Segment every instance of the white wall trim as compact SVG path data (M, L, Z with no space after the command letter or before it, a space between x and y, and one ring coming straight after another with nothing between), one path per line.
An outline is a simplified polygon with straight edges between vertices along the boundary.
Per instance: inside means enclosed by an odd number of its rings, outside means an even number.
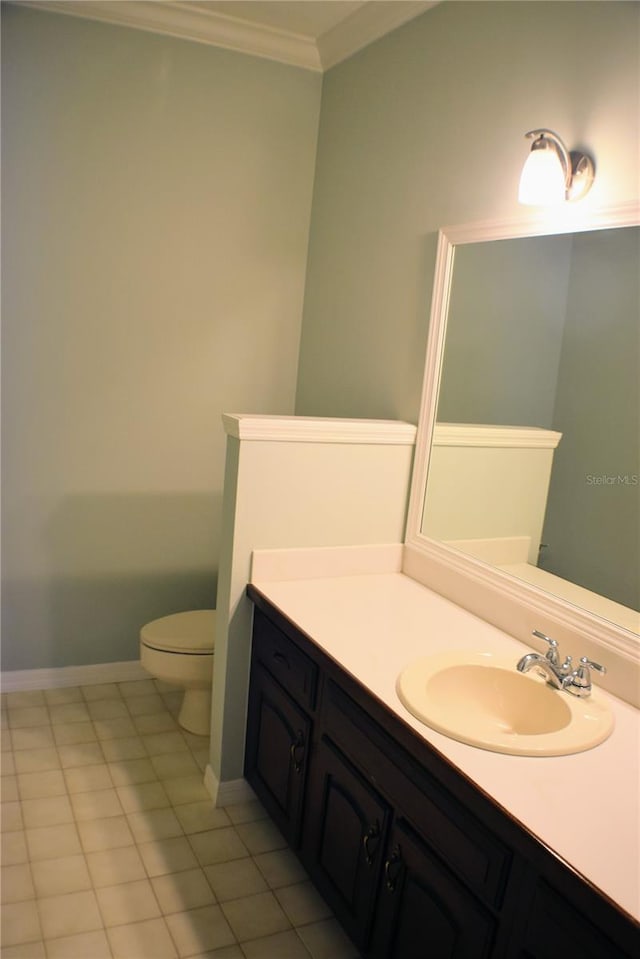
M72 0L22 0L21 5L137 29L219 47L284 63L319 73L347 58L365 46L435 5L434 0L411 0L382 3L371 0L318 38L268 26L186 2L172 2L168 0Z
M328 418L242 414L223 414L223 424L227 435L246 441L333 443L399 445L414 445L416 436L416 426L402 421Z
M27 670L3 671L0 675L0 684L3 692L59 688L74 686L133 681L151 678L138 660L130 661L52 668L43 668Z
M318 50L314 41L305 37L252 23L185 3L130 0L124 3L113 0L26 0L22 5L38 8L49 12L60 13L170 36L278 61L318 72L322 70Z
M547 449L555 449L563 434L548 429L529 427L486 425L442 423L434 424L433 437L433 446L473 447Z
M226 806L255 801L257 797L245 779L239 779L223 782L219 781L210 764L207 764L205 771L204 784L213 802L216 807Z

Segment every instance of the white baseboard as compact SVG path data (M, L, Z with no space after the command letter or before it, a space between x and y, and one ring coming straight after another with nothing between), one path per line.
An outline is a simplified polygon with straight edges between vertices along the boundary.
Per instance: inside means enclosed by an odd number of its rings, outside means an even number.
M67 667L9 671L0 672L0 685L3 692L45 689L149 679L150 675L142 666L139 660Z
M210 764L207 764L204 779L204 785L212 799L214 806L218 807L232 805L256 800L255 794L245 779L240 779L222 782L219 781Z

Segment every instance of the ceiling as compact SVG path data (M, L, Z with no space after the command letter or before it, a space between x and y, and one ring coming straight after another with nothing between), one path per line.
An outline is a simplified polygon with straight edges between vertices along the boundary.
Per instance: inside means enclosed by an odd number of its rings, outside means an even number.
M436 4L427 0L259 0L252 2L241 0L72 0L21 0L22 5L131 27L231 49L317 71L323 71L347 58L360 49Z

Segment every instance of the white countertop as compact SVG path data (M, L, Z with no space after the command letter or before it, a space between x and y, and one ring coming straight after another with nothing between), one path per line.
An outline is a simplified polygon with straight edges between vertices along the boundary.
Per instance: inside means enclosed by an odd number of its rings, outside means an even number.
M615 716L615 728L608 740L591 750L569 756L536 758L505 755L462 744L430 729L411 715L396 696L396 678L403 667L417 658L444 650L480 648L486 642L497 652L512 656L514 665L528 647L400 572L370 572L363 574L305 577L299 562L291 579L272 579L270 570L260 562L254 565L253 583L266 598L320 647L423 738L572 867L635 918L640 920L640 711L599 689L595 694L608 702ZM278 563L281 576L289 564Z

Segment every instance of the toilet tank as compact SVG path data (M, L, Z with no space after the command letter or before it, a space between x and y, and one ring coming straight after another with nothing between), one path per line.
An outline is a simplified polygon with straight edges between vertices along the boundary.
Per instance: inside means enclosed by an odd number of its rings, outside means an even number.
M531 427L436 423L433 436L422 529L425 534L435 539L451 543L492 562L527 562L537 565L554 452L561 438L562 433Z

